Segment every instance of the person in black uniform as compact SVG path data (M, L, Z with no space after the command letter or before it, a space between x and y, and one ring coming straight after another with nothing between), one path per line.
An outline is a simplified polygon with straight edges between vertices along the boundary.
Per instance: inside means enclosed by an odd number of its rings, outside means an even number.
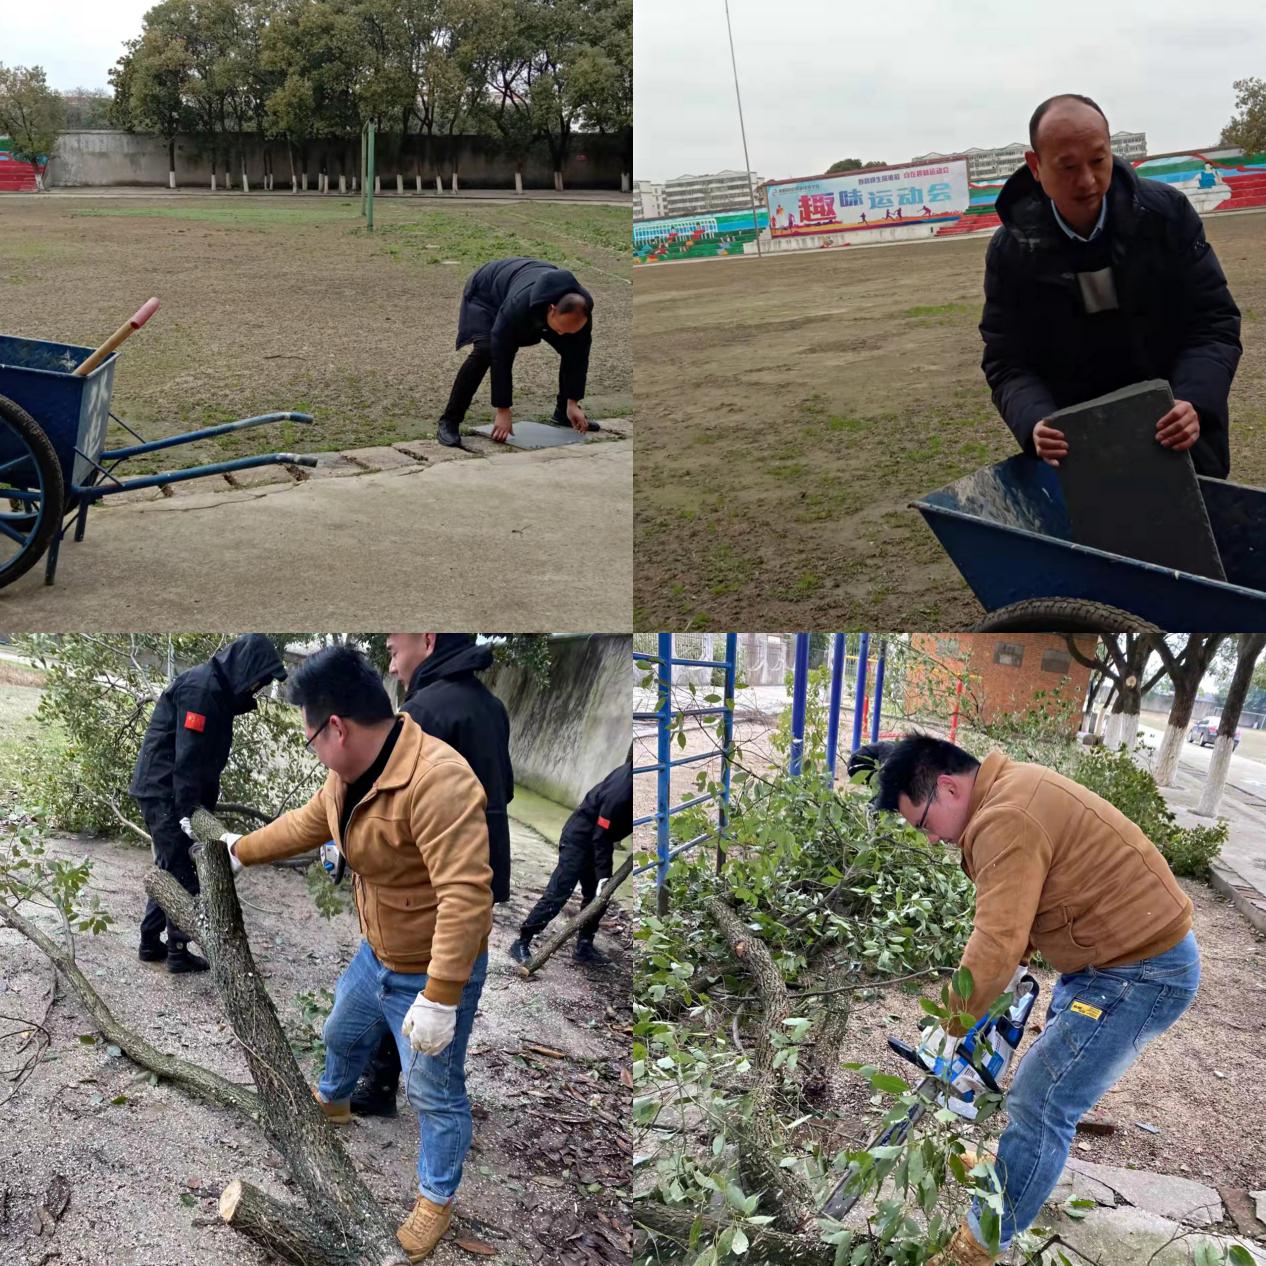
M509 722L505 706L475 675L491 667L493 656L491 645L476 645L474 633L393 633L388 635L389 670L407 690L401 711L411 716L428 734L450 745L464 758L482 784L487 800L486 811L494 904L509 900L511 855L506 806L513 796L513 773L509 751ZM401 1065L394 1035L385 1033L352 1098L350 1107L355 1114L394 1116Z
M514 960L524 964L531 956L530 943L564 907L579 882L584 906L594 900L611 877L613 845L632 833L632 750L625 761L589 791L565 825L559 841L560 858L543 894L521 926L518 938L508 949ZM608 960L593 944L599 921L595 917L578 929L573 958L582 963L602 965Z
M471 352L456 375L450 398L439 422L437 438L445 446L461 447L459 428L486 373L491 369L491 402L495 411L493 438L503 443L512 432L512 366L518 349L545 341L560 355L558 395L552 421L583 432L601 429L587 418L580 402L584 395L591 344L593 299L571 272L540 260L514 257L489 262L477 270L467 282L460 309L456 348L471 346Z
M127 791L137 801L153 843L154 857L159 868L171 872L186 889L196 895L200 888L189 850L193 840L190 819L197 807L213 810L218 802L221 775L230 755L234 718L255 709L255 694L271 683L287 677L274 644L261 634L246 634L220 650L208 662L179 674L157 700ZM150 898L141 923L139 957L144 962L165 962L168 972L179 973L207 970L207 960L188 951L188 935L169 921L160 905ZM166 927L166 943L160 937Z

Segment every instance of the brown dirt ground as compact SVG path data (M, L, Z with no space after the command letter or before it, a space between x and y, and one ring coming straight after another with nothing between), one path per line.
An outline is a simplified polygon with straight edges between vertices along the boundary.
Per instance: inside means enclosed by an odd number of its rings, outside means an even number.
M531 983L519 980L505 949L556 859L555 845L514 822L515 893L509 905L497 907L489 974L469 1053L468 1074L476 1136L458 1198L456 1229L433 1255L438 1266L475 1260L453 1243L457 1235L485 1242L510 1266L531 1266L542 1261L617 1263L628 1259L628 1224L619 1200L628 1183L629 922L618 910L606 919L598 942L613 955L614 968L587 973L572 963L566 948ZM228 1110L206 1106L163 1081L151 1088L138 1066L78 1039L94 1030L75 998L61 995L46 1024L53 1041L42 1062L11 1098L0 1081L0 1127L5 1143L0 1175L0 1262L26 1265L95 1266L107 1260L120 1266L262 1266L276 1260L218 1222L215 1197L230 1180L242 1176L282 1199L295 1195L280 1161L255 1128ZM207 977L172 977L135 959L135 929L145 904L141 878L150 864L147 851L108 840L55 840L55 855L95 859L92 887L118 920L105 935L77 939L77 962L118 1016L164 1048L243 1081L246 1067ZM327 922L317 915L297 872L262 868L241 888L247 931L285 1025L301 1028L297 993L330 987L359 942L354 916L346 912ZM402 1217L412 1202L417 1141L415 1116L405 1104L397 1118L359 1120L341 1134L362 1175L392 1216ZM44 1010L51 968L35 948L9 929L0 929L0 1014L37 1020ZM70 1205L51 1238L34 1238L28 1223L34 1206L55 1173L71 1181ZM21 1062L12 1039L0 1043L0 1069L11 1070ZM530 1041L563 1052L562 1060L522 1052Z
M114 412L152 438L270 411L299 410L314 414L315 426L273 425L134 460L125 469L136 474L269 451L341 450L431 436L463 354L454 350L457 311L466 277L486 259L513 254L540 255L573 268L595 295L596 316L587 405L594 417L631 413L631 297L627 209L578 203L378 201L373 235L360 228L359 199L240 195L174 198L47 197L6 202L0 242L0 295L4 333L96 346L153 293L163 308L123 349L115 375ZM553 408L558 359L545 345L524 350L516 362L516 410L526 419ZM486 382L468 422L490 421Z
M979 366L981 347L978 331L986 236L958 240L636 269L634 340L639 426L635 512L635 628L803 627L952 628L971 626L981 617L979 605L909 501L1016 451L1013 439L994 409ZM1259 215L1211 217L1206 226L1243 313L1245 351L1231 396L1233 479L1266 486L1266 346L1258 324L1266 312L1266 217Z

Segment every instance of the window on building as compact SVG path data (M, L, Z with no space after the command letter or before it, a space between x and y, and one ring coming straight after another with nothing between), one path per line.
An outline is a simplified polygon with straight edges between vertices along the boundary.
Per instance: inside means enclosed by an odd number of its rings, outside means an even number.
M1066 651L1051 649L1044 652L1041 665L1041 671L1063 675L1069 674L1071 667L1071 655Z
M1003 666L1020 667L1023 660L1024 648L1022 644L999 642L996 648L994 658L995 663Z

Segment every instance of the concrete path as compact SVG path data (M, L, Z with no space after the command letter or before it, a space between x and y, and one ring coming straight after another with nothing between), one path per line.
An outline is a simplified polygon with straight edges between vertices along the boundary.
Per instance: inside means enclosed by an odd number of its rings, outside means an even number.
M55 586L44 586L42 564L0 592L0 627L9 632L224 630L265 628L378 630L399 627L476 627L510 631L619 631L631 628L632 556L632 443L619 437L620 419L587 443L530 452L510 452L476 436L468 453L442 449L431 440L328 456L299 482L281 467L245 472L241 487L204 479L174 486L171 497L152 491L124 495L92 511L83 543L64 542Z

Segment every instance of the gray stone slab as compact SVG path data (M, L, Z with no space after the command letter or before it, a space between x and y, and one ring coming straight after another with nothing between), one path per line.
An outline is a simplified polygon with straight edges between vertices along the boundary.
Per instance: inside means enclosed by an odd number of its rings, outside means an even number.
M1068 1167L1107 1186L1129 1204L1153 1214L1193 1226L1211 1225L1220 1222L1224 1216L1221 1198L1214 1188L1185 1178L1117 1167L1070 1159Z
M1254 1199L1256 1208L1256 1215L1259 1221L1266 1223L1266 1190L1262 1191L1250 1191L1249 1194Z
M234 487L249 488L278 484L288 484L296 481L286 465L274 464L233 471L229 477L229 481Z
M1155 439L1156 421L1172 407L1173 399L1167 382L1157 379L1133 385L1050 415L1050 424L1066 434L1070 450L1058 468L1075 542L1127 557L1220 580L1225 578L1190 455L1162 447Z
M1082 1172L1071 1166L1066 1167L1048 1201L1050 1205L1057 1207L1070 1198L1094 1200L1098 1205L1113 1207L1118 1203L1113 1189L1090 1175Z
M365 473L364 468L350 461L340 453L324 452L316 455L318 460L317 467L300 467L300 479L316 479L361 474Z
M401 469L417 464L408 455L398 450L393 446L378 446L345 451L344 457L365 469L375 471Z
M511 447L527 449L537 449L584 442L585 436L571 428L530 421L514 421L514 434L507 439L506 444ZM472 428L472 433L490 437L493 427L492 423L481 427Z
M1183 1266L1190 1266L1196 1242L1207 1240L1222 1250L1234 1243L1242 1244L1260 1266L1266 1266L1266 1254L1261 1247L1240 1239L1209 1235L1193 1235L1182 1224L1139 1208L1120 1206L1114 1209L1100 1208L1088 1210L1083 1218L1075 1220L1061 1214L1043 1223L1087 1260L1114 1266ZM1043 1260L1049 1264L1059 1261L1053 1250Z

